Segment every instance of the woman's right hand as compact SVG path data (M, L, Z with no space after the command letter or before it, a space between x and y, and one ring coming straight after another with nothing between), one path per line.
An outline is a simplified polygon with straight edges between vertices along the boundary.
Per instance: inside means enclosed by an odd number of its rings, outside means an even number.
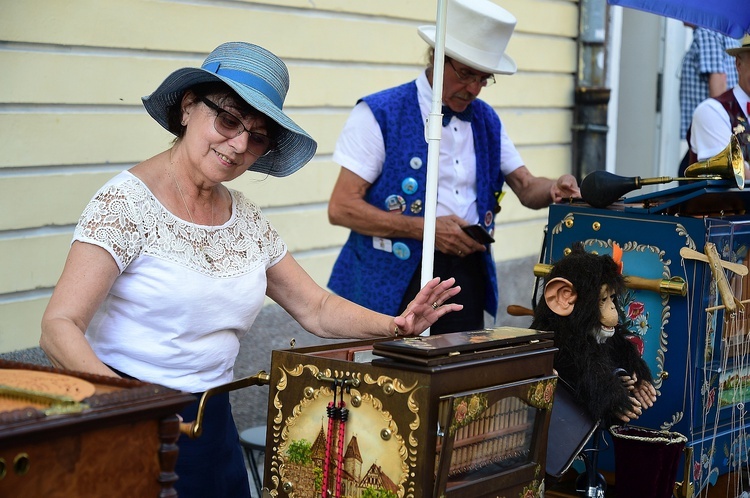
M456 303L444 304L461 291L460 286L455 286L455 279L452 278L442 281L437 277L431 280L426 284L409 304L405 310L400 316L394 317L394 322L403 336L415 336L421 334L441 317L448 313L461 310L464 306Z

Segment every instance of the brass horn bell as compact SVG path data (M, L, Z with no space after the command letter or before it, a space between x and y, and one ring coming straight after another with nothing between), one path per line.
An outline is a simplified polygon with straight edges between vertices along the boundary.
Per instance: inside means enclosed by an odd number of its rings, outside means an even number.
M730 142L721 152L714 156L705 160L694 163L688 166L685 171L685 177L692 178L699 178L709 176L718 176L725 179L733 179L739 189L743 189L745 182L745 173L744 160L740 144L736 136L731 134Z
M679 181L714 180L722 179L733 180L739 189L744 189L745 173L743 153L737 137L732 135L726 148L714 157L689 165L686 169L684 177L664 177L648 178L619 176L602 170L592 172L583 179L580 187L582 199L593 207L601 208L608 206L629 192L650 185Z

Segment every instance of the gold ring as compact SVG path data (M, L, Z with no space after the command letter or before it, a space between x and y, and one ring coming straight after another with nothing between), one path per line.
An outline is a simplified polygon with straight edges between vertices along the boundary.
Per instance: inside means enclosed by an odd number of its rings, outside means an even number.
M463 251L459 250L458 252L458 256L462 256L463 255Z
M433 309L437 309L439 306L437 302L438 301L432 303L432 305Z

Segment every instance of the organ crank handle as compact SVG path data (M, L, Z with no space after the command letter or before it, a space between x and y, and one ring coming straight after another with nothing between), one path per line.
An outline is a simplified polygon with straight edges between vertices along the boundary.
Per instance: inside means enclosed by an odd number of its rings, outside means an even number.
M201 434L203 429L203 419L205 407L208 400L211 396L236 390L242 388L255 385L267 385L270 381L270 375L261 369L257 374L230 382L222 385L211 388L204 392L199 402L199 406L196 418L193 422L189 423L183 422L180 423L180 432L186 435L192 439L198 438Z
M506 309L507 314L513 316L533 316L535 312L531 309L523 306L517 305L508 305Z
M687 292L687 284L684 279L678 277L674 277L670 279L650 279L633 276L624 276L624 283L627 288L632 289L646 290L661 294L686 296ZM534 265L534 275L538 277L548 277L553 265L538 263Z

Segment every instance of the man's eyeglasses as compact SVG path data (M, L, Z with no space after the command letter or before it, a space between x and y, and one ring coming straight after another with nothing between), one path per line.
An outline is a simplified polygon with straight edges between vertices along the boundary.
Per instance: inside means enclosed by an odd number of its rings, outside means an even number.
M264 156L272 150L275 144L267 135L249 130L244 126L240 119L205 97L200 97L200 101L217 113L214 123L214 127L216 131L226 138L230 139L240 136L243 132L247 132L249 137L248 142L248 152L258 157Z
M457 70L450 58L448 62L461 82L467 85L478 83L483 87L490 86L496 82L494 75L482 76L478 74L470 72L465 69Z

